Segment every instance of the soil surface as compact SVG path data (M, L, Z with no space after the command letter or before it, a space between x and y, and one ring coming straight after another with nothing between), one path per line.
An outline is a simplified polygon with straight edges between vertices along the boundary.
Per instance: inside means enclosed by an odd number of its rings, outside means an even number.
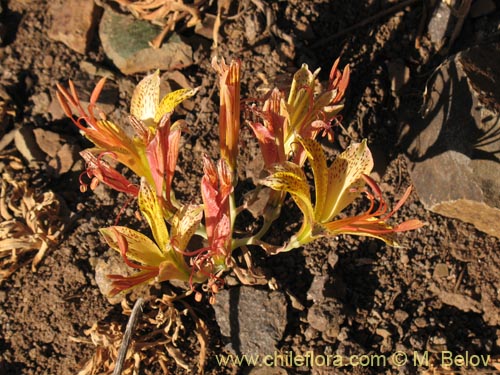
M317 242L293 252L270 257L256 250L254 261L288 298L286 330L278 346L282 352L353 355L407 353L412 361L402 368L389 362L384 366L346 366L334 368L335 373L379 374L414 373L439 369L438 353L447 350L456 355L490 355L489 367L500 352L500 267L499 240L476 230L473 226L426 211L414 192L395 218L399 220L418 218L427 224L422 229L400 235L404 248L391 248L378 241L364 238L342 237ZM257 1L242 1L239 9L234 3L222 25L217 54L228 59L239 58L243 63L242 96L256 97L272 86L283 87L303 62L313 69L322 67L321 79L325 81L332 63L341 55L341 67L349 63L352 73L342 121L344 129L336 128L334 143L323 142L331 155L344 149L352 140L367 138L375 156L376 171L385 196L393 205L410 184L404 153L397 143L400 127L418 117L426 81L446 56L490 38L500 19L499 10L482 17L466 18L461 34L446 54L439 53L426 36L425 18L429 8L424 1L409 2L407 6L344 33L339 33L395 5L398 1L296 0L266 2L276 18L271 28ZM47 162L28 163L12 144L1 150L0 171L10 173L17 182L24 181L37 192L54 191L66 208L65 230L57 246L51 246L33 273L29 256L18 261L23 265L0 285L0 374L77 374L97 350L86 331L97 322L123 330L128 319L120 305L110 304L96 285L95 272L99 260L113 256L97 230L113 224L128 197L100 188L93 192L80 193L78 178L84 166L81 162L60 176ZM0 63L0 85L15 115L0 131L0 137L15 128L32 127L56 132L83 149L91 146L68 120L37 110L45 97L54 98L55 84L69 80L92 87L99 79L82 71L79 63L86 61L114 72L120 92L115 113L125 116L133 87L143 76L123 76L106 57L96 35L85 57L46 36L52 21L47 14L48 1L2 1ZM182 115L193 125L184 141L176 177L181 199L195 199L202 169L197 157L203 151L216 158L218 154L217 143L218 95L211 90L218 83L211 65L211 42L181 29L194 48L194 65L181 71L194 86L202 86L191 109ZM191 295L184 301L208 329L205 373L217 374L247 373L249 366L219 365L214 356L228 352L209 303L196 303ZM188 368L196 369L201 344L195 333L196 319L189 313L177 318L180 331L177 344ZM170 349L163 371L158 362L143 359L140 374L187 373ZM282 221L268 235L276 241L297 229L298 211L290 201ZM258 151L257 143L247 128L242 135L241 165L246 165ZM391 87L390 65L396 62L409 68L408 79L396 93ZM273 373L332 373L332 368L283 365ZM139 225L133 215L137 207L132 202L121 214L121 221ZM413 365L413 354L428 351L430 361L420 368ZM317 302L306 297L312 283L323 279ZM320 316L336 329L323 332L317 329ZM172 289L164 285L147 292L159 296ZM215 5L206 12L216 14ZM240 178L249 178L242 169Z

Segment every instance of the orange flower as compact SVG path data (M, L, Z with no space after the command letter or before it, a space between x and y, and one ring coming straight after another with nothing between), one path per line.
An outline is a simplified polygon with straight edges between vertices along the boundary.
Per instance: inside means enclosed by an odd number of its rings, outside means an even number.
M221 270L226 268L226 261L231 253L231 241L232 235L230 205L230 195L233 190L231 174L226 163L222 158L216 166L205 154L203 158L204 164L204 175L201 182L201 192L204 205L206 233L209 244L206 252L207 254L206 261L213 264L211 273L214 274Z
M219 75L220 89L220 109L219 128L221 155L222 159L226 160L231 171L235 171L236 167L238 152L239 133L240 129L240 76L241 64L240 60L232 61L228 67L223 58L219 64L216 57L212 61L212 65Z
M91 149L87 149L79 153L86 162L87 169L85 173L91 180L90 186L92 190L96 187L98 182L104 183L114 189L118 191L124 192L132 195L137 196L139 192L139 187L133 184L115 169L110 166L107 162L103 160L104 153L99 154L97 157L92 153L97 151ZM87 190L87 184L80 179L82 193Z
M82 107L73 83L69 81L69 91L59 85L57 95L61 105L66 113L89 140L97 146L91 153L104 154L115 159L130 168L140 177L145 177L150 185L155 186L156 193L165 202L164 209L169 212L174 213L175 199L170 188L172 181L178 153L181 127L182 122L170 123L170 115L177 105L195 94L197 90L183 89L169 93L160 100L160 84L159 71L143 78L135 88L131 101L130 116L130 125L136 134L130 134L123 128L106 119L104 114L98 111L96 103L106 79L101 79L92 93L87 111ZM88 172L96 171L98 180L100 172L104 172L94 165L89 165ZM73 112L78 113L78 119L73 118Z
M263 122L251 121L248 122L257 137L264 161L266 169L270 168L275 164L280 164L286 161L286 154L284 146L285 128L285 116L281 112L281 107L282 97L281 93L278 89L274 89L271 93L269 97L265 102L260 116L262 117Z

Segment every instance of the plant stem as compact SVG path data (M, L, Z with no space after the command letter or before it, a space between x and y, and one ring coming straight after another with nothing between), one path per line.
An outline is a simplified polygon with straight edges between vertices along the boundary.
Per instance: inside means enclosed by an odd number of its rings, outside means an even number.
M113 375L121 375L122 371L128 349L132 336L133 330L136 324L139 317L142 305L144 303L144 299L141 297L136 300L127 324L126 329L124 333L122 343L118 353L118 355L113 373Z

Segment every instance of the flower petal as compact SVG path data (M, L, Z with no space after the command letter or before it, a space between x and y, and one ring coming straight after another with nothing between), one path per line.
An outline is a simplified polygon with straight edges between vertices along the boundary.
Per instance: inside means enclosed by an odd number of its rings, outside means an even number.
M107 275L107 278L111 280L112 288L107 295L111 298L121 292L127 292L131 289L139 286L148 282L154 278L158 275L159 269L153 270L144 270L136 273L131 276L113 275Z
M275 167L273 173L261 182L264 185L276 190L289 192L297 205L304 215L306 220L309 224L313 224L313 211L308 183L305 174L299 166L291 162L287 162L283 164Z
M80 152L80 154L85 161L87 166L87 175L90 177L94 177L114 189L123 192L136 196L138 195L139 189L136 185L127 180L123 175L113 168L104 160L100 156L96 157L93 153L94 149L87 149Z
M132 98L130 111L131 115L145 122L149 122L154 120L157 107L159 101L160 89L159 69L155 72L147 76L141 80L134 90Z
M345 234L370 237L380 239L390 246L396 247L400 247L399 243L397 242L395 234L400 232L417 229L423 226L423 224L420 220L412 219L399 224L394 228L381 219L376 217L368 217L364 214L356 216L341 219L323 225L331 236L335 236L341 234Z
M172 226L171 231L172 243L178 250L184 251L187 247L188 243L198 228L203 215L203 207L200 205L185 205L175 214L172 220Z
M304 148L311 164L314 177L315 187L315 194L316 198L315 202L314 215L316 219L321 218L322 213L325 208L325 202L329 193L328 186L328 170L326 156L319 143L313 140L300 137L297 137Z
M158 277L157 278L158 282L175 279L176 280L187 281L190 279L191 273L186 270L183 270L177 267L177 266L173 261L166 260L160 264L159 269Z
M139 207L141 212L146 219L152 231L154 237L161 251L164 252L167 250L169 243L169 236L163 215L162 210L155 192L143 177L141 184L138 200Z
M173 111L177 106L185 100L195 95L198 90L197 88L195 89L182 89L174 91L165 95L161 101L158 105L154 118L155 123L159 123L161 119L164 115L169 113Z
M115 250L121 253L123 251L121 250L118 236L123 236L127 244L127 250L125 255L127 258L148 266L157 266L166 259L156 244L146 236L141 233L123 226L114 226L100 229L100 231L108 245Z
M146 156L149 163L150 169L155 185L156 195L165 199L167 207L163 207L168 211L168 214L173 215L174 209L174 205L171 201L175 201L175 197L171 188L175 170L177 164L180 138L181 134L181 127L171 126L169 117L163 117L154 137L146 148Z
M369 174L373 167L373 161L371 153L366 144L366 140L358 144L353 144L335 159L334 163L329 167L328 184L328 193L321 216L316 219L322 223L330 221L359 196L359 189L364 186L365 182L362 178L362 174Z

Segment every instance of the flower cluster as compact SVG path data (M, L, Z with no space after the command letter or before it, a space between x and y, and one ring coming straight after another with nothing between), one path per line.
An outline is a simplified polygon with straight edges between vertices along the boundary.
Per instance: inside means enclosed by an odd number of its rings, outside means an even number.
M160 82L159 71L147 76L137 86L132 96L129 120L133 134L109 120L97 107L97 99L105 83L103 78L92 93L88 108L83 108L71 80L68 89L58 85L58 97L65 112L95 146L82 152L87 168L84 173L90 180L89 184L81 177L82 191L102 183L137 199L140 212L151 228L153 239L129 227L114 225L100 230L108 246L119 252L128 266L138 271L131 276L111 275L113 295L151 281L180 280L188 281L192 287L204 282L210 292L215 293L221 286L223 273L233 267L232 252L239 247L250 245L260 246L270 253L287 251L304 245L320 237L348 234L376 237L393 246L398 246L395 233L419 228L423 223L413 219L391 227L388 220L410 195L410 188L393 210L389 210L376 183L369 176L373 166L373 159L365 141L354 143L328 166L327 158L319 142L315 140L319 135L333 137L332 127L338 120L350 75L349 66L340 71L338 60L333 64L326 89L318 94L314 91L319 70L312 73L305 64L295 74L288 93L273 88L265 97L261 106L242 107L250 114L245 123L252 129L258 141L267 175L256 188L266 190L268 197L261 229L246 236L235 236L235 219L246 207L236 207L235 190L237 175L242 102L240 95L241 61L234 61L229 64L214 59L212 64L219 77L220 95L219 133L221 159L214 161L205 155L201 161L204 173L200 182L201 205L181 202L175 196L174 172L177 164L182 130L187 125L181 120L172 123L171 116L177 105L196 94L196 90L177 90L160 99ZM262 239L274 221L278 219L288 192L303 215L302 227L283 245L268 244ZM338 218L345 208L364 194L372 204L366 212L350 217ZM135 184L110 165L110 158L126 166L137 175L140 184ZM311 198L309 182L304 171L306 160L310 164L314 177L315 199ZM195 236L200 237L201 241L190 241ZM193 248L192 242L202 244Z

